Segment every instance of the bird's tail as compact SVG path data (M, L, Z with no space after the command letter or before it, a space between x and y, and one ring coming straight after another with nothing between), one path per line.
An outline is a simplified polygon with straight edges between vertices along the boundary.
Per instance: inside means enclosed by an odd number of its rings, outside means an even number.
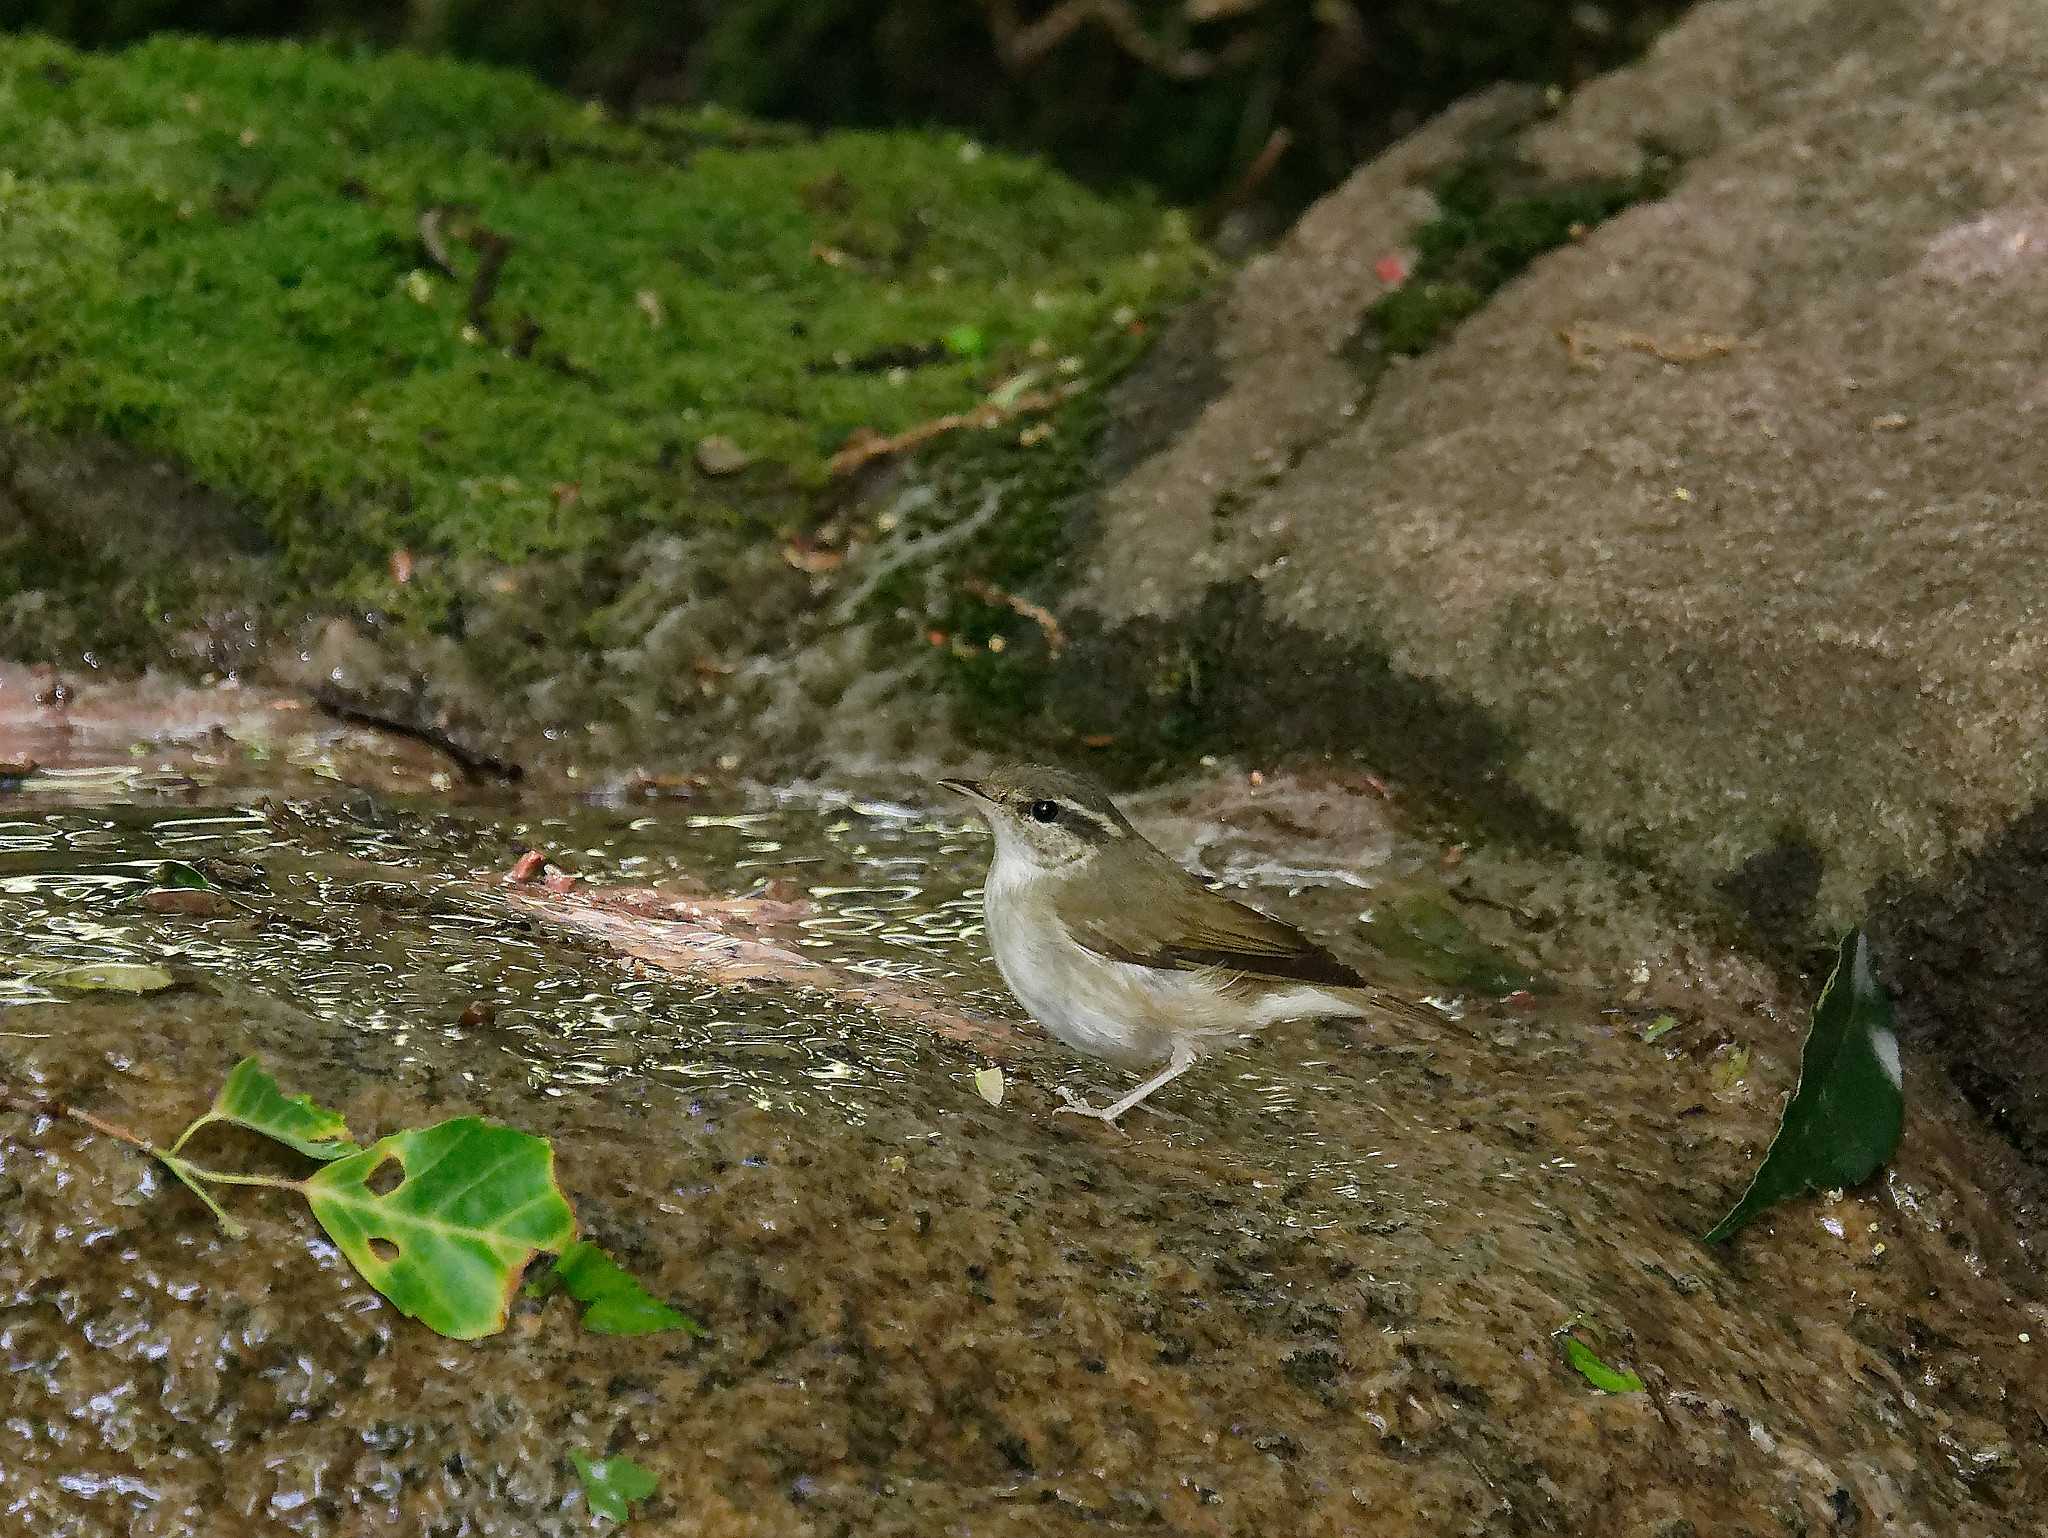
M1369 984L1329 991L1355 1004L1361 1018L1378 1020L1421 1036L1434 1037L1442 1033L1444 1027L1452 1023L1450 1016L1426 1004L1408 999L1388 989Z

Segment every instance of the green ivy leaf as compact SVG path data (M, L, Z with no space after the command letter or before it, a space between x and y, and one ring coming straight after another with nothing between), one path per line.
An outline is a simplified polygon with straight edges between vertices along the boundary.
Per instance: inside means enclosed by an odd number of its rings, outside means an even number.
M286 1097L254 1056L239 1061L218 1093L211 1111L192 1124L177 1142L180 1148L200 1127L219 1120L235 1123L277 1140L317 1160L332 1160L362 1152L351 1140L342 1115L313 1102L307 1093Z
M111 992L141 995L163 991L176 985L170 972L158 966L132 963L79 963L43 958L19 958L6 961L4 965L19 976L46 986L76 992Z
M194 865L183 861L167 861L158 865L152 876L158 889L182 890L219 891L219 887Z
M622 1522L629 1517L629 1504L652 1496L659 1482L651 1472L630 1458L621 1456L593 1460L581 1452L571 1451L569 1455L583 1484L586 1502L593 1514Z
M1800 1079L1761 1167L1736 1206L1705 1236L1707 1243L1723 1242L1770 1205L1810 1190L1852 1186L1867 1178L1895 1152L1903 1124L1902 1074L1890 1003L1871 967L1867 939L1854 929L1841 942L1837 963L1816 1005L1802 1054Z
M578 1301L587 1306L581 1320L586 1328L601 1334L633 1336L679 1329L698 1337L708 1333L699 1321L655 1299L599 1246L581 1240L562 1252L553 1269L553 1277Z
M473 1339L502 1329L522 1272L538 1251L563 1251L575 1237L575 1216L554 1175L553 1150L543 1139L466 1116L391 1136L315 1172L301 1186L320 1224L364 1277L402 1312L450 1338ZM381 1194L371 1183L384 1166L396 1162L401 1182Z
M1566 1331L1556 1337L1565 1360L1593 1387L1605 1393L1616 1394L1638 1392L1644 1390L1643 1380L1631 1370L1614 1368L1605 1362L1574 1335Z

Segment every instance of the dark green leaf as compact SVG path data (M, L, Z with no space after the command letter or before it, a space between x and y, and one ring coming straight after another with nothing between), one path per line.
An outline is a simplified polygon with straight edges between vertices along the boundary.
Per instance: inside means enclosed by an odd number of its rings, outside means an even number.
M629 1517L629 1504L646 1498L654 1493L658 1482L651 1472L630 1458L619 1456L595 1460L573 1450L570 1455L584 1487L586 1503L594 1514L622 1522Z
M383 1138L368 1149L318 1169L302 1186L320 1224L364 1277L403 1312L453 1339L475 1338L502 1329L521 1274L537 1252L566 1250L576 1234L574 1213L555 1180L552 1148L542 1139L469 1116ZM381 1195L372 1183L379 1169L395 1161L403 1179Z
M1806 1191L1855 1185L1873 1173L1896 1149L1903 1122L1902 1074L1890 1003L1871 968L1867 940L1854 929L1841 942L1837 963L1816 1005L1802 1056L1799 1083L1785 1110L1778 1133L1748 1190L1729 1214L1706 1235L1707 1242L1723 1242L1769 1205Z
M1577 1371L1596 1389L1611 1394L1638 1392L1644 1389L1643 1380L1632 1371L1611 1367L1571 1333L1565 1331L1556 1337L1566 1362Z
M153 878L156 886L160 889L218 891L219 887L194 865L181 861L166 861L157 866Z
M578 1241L561 1254L552 1273L573 1297L586 1305L582 1323L597 1334L641 1335L679 1329L698 1336L707 1333L698 1321L656 1300L597 1245Z
M339 1112L315 1104L306 1093L287 1097L254 1056L238 1063L217 1095L212 1111L179 1139L181 1145L197 1127L211 1121L228 1121L250 1128L319 1160L332 1160L359 1153Z

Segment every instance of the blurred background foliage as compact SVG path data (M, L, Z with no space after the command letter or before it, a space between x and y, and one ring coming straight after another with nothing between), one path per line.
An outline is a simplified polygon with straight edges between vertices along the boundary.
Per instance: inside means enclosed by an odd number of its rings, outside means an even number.
M118 45L164 29L222 36L316 36L438 52L523 69L557 86L626 107L703 101L820 126L953 125L1008 147L1037 151L1090 181L1137 178L1187 206L1255 202L1289 213L1337 181L1354 165L1462 93L1504 78L1570 86L1633 55L1682 7L1681 0L14 0L11 20L93 48Z

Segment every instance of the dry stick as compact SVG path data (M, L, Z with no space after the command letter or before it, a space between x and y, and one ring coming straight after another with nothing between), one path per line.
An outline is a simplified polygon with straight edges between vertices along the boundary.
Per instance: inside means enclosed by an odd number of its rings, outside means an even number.
M1690 364L1714 360L1759 345L1749 338L1712 333L1690 332L1673 339L1664 339L1642 331L1622 328L1603 328L1588 322L1579 322L1556 333L1566 349L1568 360L1575 367L1598 368L1597 353L1608 348L1635 350L1672 364Z

